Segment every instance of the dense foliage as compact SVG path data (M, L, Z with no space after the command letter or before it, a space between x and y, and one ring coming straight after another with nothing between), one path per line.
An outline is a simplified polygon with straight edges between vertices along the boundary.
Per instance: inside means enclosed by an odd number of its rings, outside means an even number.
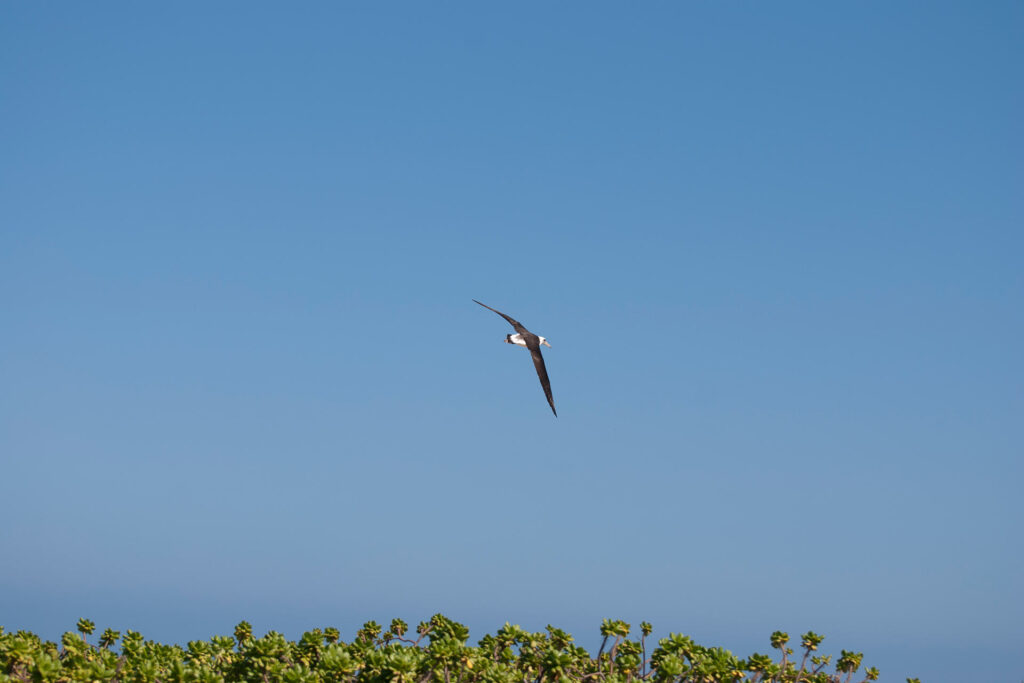
M77 632L65 632L59 644L46 641L29 632L5 633L0 626L0 682L197 683L269 682L300 683L622 683L649 681L653 683L731 683L742 679L756 683L850 683L861 665L862 654L843 650L830 673L833 656L816 654L823 637L812 632L802 635L800 655L794 657L786 633L774 632L770 641L779 659L756 653L744 660L721 648L700 646L685 635L671 634L648 652L651 624L641 623L640 639L630 639L630 626L623 621L605 620L601 628L603 640L595 658L574 643L572 635L548 625L546 632L531 633L508 623L495 634L483 636L476 647L466 645L470 633L465 626L438 614L408 635L408 624L396 618L386 630L375 622L367 622L350 643L342 642L336 628L313 629L294 642L273 631L257 639L247 621L239 623L232 636L214 636L210 640L189 642L186 647L152 642L133 630L121 633L106 628L92 644L94 622L79 619ZM879 672L870 667L858 681L876 681Z

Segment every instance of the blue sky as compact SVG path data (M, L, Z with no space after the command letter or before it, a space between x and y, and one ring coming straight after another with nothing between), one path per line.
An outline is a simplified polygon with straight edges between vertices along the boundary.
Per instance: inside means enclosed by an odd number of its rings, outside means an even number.
M1022 522L1024 226L1024 7L1019 3L304 3L6 3L0 6L0 449L3 477L0 573L1 623L56 638L80 617L176 643L228 632L241 619L289 634L333 624L348 638L365 619L418 621L440 611L471 626L474 639L508 621L537 630L552 622L595 649L602 617L642 621L744 654L767 650L771 630L825 633L824 650L856 649L890 681L1017 681L1024 606ZM545 351L559 418L551 416L526 352L500 343L511 327L470 298L504 310L553 343Z

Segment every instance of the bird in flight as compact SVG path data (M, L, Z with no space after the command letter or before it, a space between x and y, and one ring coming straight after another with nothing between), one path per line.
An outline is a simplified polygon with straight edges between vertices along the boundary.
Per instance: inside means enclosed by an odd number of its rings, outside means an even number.
M520 323L509 316L474 299L474 302L500 315L514 327L516 334L508 334L504 342L524 347L529 349L542 387L553 413L557 417L545 364L539 345L551 346L544 337L533 334Z

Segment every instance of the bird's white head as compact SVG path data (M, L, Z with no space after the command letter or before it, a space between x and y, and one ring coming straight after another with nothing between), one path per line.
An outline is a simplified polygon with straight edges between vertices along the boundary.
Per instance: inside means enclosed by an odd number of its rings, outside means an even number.
M547 339L543 337L539 337L539 343L543 345L548 347L551 348L551 346Z

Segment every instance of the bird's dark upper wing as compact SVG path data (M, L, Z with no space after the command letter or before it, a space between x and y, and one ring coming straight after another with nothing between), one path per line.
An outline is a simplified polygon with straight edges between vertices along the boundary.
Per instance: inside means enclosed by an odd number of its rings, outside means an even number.
M535 366L535 368L548 402L556 418L557 414L554 404L550 384L543 357L540 350L539 341L536 336L532 334L525 338Z
M474 299L474 302L496 313L505 319L521 334L527 335L531 334L523 325L513 318Z

